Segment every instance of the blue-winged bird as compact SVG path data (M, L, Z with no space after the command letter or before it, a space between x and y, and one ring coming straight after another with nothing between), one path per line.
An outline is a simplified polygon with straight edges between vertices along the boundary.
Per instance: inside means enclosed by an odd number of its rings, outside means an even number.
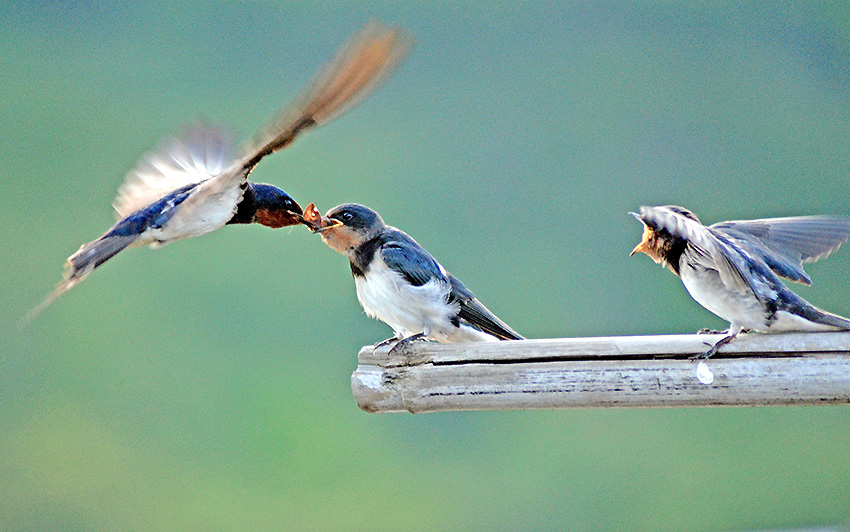
M386 224L378 213L360 204L344 204L331 209L324 217L320 217L311 203L305 212L305 217L328 246L349 258L358 298L367 315L385 322L393 329L396 335L378 345L396 341L395 350L414 340L426 339L442 342L458 342L518 340L523 338L484 306L461 282L445 270L429 252L404 232Z
M318 125L325 124L360 102L392 72L411 48L412 40L402 31L371 22L342 47L336 58L323 69L315 80L275 123L239 154L234 154L230 143L219 128L209 125L195 126L181 136L167 139L158 150L142 159L127 176L113 205L119 219L103 236L83 246L68 259L64 279L52 293L24 319L25 323L102 264L127 247L147 245L155 247L177 240L204 235L229 224L259 223L273 229L302 223L302 210L298 203L282 190L272 185L253 183L247 177L264 157L290 145L299 134Z
M702 357L708 358L743 331L771 332L792 331L825 331L850 330L850 320L816 308L787 288L779 277L807 285L812 283L802 265L826 257L850 238L850 222L847 218L824 216L809 216L720 222L710 226L704 226L691 211L677 206L641 207L640 214L632 213L644 226L643 238L630 254L641 252L679 276L690 295L704 307L730 323L729 334L713 345Z

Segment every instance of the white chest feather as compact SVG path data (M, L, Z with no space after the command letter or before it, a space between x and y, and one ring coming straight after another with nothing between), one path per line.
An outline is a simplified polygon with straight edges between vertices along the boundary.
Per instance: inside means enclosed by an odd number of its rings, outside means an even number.
M752 292L738 293L727 288L721 279L718 273L712 270L695 270L683 264L680 273L682 282L691 296L701 305L714 314L731 323L733 328L740 326L745 329L764 330L765 311Z
M721 280L716 271L694 270L683 264L680 272L683 283L692 297L705 308L725 320L729 321L732 332L741 329L759 332L812 331L836 330L834 327L816 323L802 317L783 311L778 312L768 321L769 313L751 291L740 293L729 289ZM761 287L766 292L767 288Z
M385 322L398 334L405 337L423 332L427 334L436 329L441 329L450 326L450 317L456 312L455 308L446 302L451 286L435 279L421 286L412 286L399 274L387 267L377 255L370 265L365 277L355 277L357 296L367 315Z
M447 303L451 288L448 282L434 279L421 286L412 286L399 274L387 267L377 255L370 265L365 276L355 277L357 296L367 315L387 323L401 339L422 332L428 339L440 342L463 342L498 341L498 339L464 323L459 323L456 318L458 310L457 303Z
M148 240L154 244L162 244L181 239L201 236L223 227L233 217L238 203L242 197L242 191L237 187L228 187L222 190L213 191L207 190L199 190L194 193L182 203L175 207L175 212L163 227L148 230L144 236Z

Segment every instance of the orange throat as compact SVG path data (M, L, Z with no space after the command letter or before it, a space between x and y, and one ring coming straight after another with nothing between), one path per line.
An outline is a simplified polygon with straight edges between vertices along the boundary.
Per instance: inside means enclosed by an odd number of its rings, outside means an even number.
M640 252L645 254L651 258L655 262L659 264L664 264L664 258L661 252L660 247L661 242L656 233L645 224L641 242L631 252L630 256Z
M353 255L355 249L362 243L363 239L360 234L345 226L337 226L325 230L321 233L322 241L332 249L342 254L349 256Z
M262 225L272 228L278 228L295 225L299 222L293 216L286 211L282 210L271 211L266 209L258 209L255 214L254 221Z

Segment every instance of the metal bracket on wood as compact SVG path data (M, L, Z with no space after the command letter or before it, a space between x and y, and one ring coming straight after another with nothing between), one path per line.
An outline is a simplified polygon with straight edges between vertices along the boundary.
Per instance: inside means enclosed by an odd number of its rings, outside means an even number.
M828 404L850 403L850 332L828 333L742 334L703 364L690 360L720 338L716 335L681 335L551 339L455 344L415 342L391 356L388 348L363 347L359 354L359 364L350 381L358 407L368 412L431 412L453 410L489 410L591 407L641 407Z

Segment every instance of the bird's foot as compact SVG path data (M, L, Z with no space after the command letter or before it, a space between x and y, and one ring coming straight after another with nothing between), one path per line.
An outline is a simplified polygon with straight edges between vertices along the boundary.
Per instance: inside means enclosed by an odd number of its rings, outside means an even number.
M389 354L391 355L396 354L400 354L410 344L416 341L422 341L426 340L425 332L421 333L418 333L402 339L398 340L395 345L390 349Z
M698 359L706 360L718 352L719 348L727 344L737 337L737 334L732 334L721 339L712 345L706 342L702 342L706 345L711 345L710 349L704 353L691 357L690 360L693 361L700 360Z
M729 330L715 330L707 328L702 328L695 333L699 335L706 334L728 334Z
M393 343L397 342L401 340L401 336L393 336L382 341L378 342L373 345L373 349L376 349L387 346Z

